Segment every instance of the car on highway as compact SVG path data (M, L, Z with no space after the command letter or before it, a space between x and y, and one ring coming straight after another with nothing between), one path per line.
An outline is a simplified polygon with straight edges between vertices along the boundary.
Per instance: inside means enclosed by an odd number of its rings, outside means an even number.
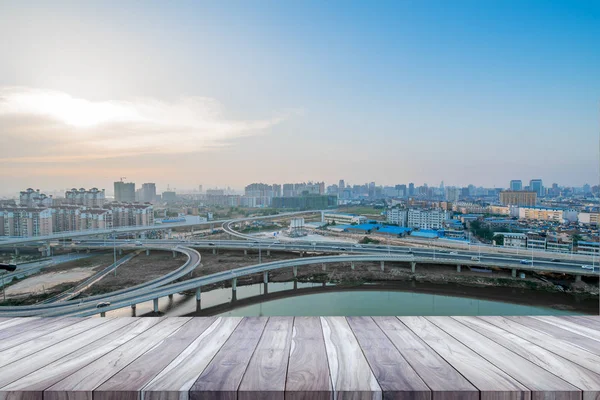
M362 248L363 247L359 244L355 244L354 247L358 248Z
M582 265L581 268L591 270L593 271L594 269L594 267L590 265Z
M532 263L532 261L530 260L522 259L524 260L520 260L520 264L527 265L533 264Z
M476 256L472 256L471 259L471 261L480 261L480 258Z
M135 244L137 246L141 246L144 244L140 241L136 241Z
M458 255L458 253L453 251L448 254L452 255Z
M552 259L551 262L562 262L562 260L560 259Z
M209 242L208 245L211 246L215 246L215 243L211 242Z
M102 308L110 306L112 304L109 302L101 302L96 305L96 308Z
M340 247L339 249L343 251L346 251L348 249L344 247Z
M281 244L281 241L277 240L273 242L275 243L273 244Z

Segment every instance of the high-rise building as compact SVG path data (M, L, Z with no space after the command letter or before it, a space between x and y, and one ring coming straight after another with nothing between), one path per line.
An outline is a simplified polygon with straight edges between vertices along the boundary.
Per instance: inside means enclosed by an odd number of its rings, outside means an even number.
M338 186L340 191L343 191L345 188L345 182L342 178L341 180L340 178Z
M203 185L198 185L199 192L202 193L203 193Z
M410 182L408 188L408 196L413 196L415 193L415 187L414 183Z
M155 183L143 183L142 186L140 196L140 201L144 203L149 202L147 203L152 203L155 201L156 197L156 187Z
M511 180L510 183L510 190L513 191L518 191L523 190L522 181L520 180Z
M543 186L542 179L532 179L529 186L530 190L536 192L536 193L538 197L542 197L544 193L543 192Z
M504 205L530 206L535 206L537 199L537 193L532 191L501 191L500 194L500 203Z
M74 188L73 189L66 191L65 194L66 203L73 205L81 205L89 207L102 207L105 201L105 189L100 190L96 188L93 188L89 190L86 190L83 188L78 189Z
M114 182L114 191L115 201L120 202L127 203L131 203L135 202L135 183L128 183L121 181L117 181L119 182Z

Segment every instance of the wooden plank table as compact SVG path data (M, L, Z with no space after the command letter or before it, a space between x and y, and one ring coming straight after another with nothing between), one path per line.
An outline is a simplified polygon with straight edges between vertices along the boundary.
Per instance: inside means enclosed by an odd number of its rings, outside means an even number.
M600 399L600 317L545 317L304 317L110 318L0 319L0 400L155 400L216 399L399 399L403 400L512 399Z

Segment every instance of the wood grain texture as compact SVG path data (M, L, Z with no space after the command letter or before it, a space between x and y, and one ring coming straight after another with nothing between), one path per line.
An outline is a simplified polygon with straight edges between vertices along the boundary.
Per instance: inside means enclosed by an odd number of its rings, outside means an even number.
M235 400L237 396L237 391L247 367L261 337L268 319L264 317L245 317L193 385L189 392L191 400L230 399Z
M62 318L58 319L50 318L40 318L29 322L14 326L0 331L0 351L1 351L28 341L44 335L55 330L74 324L82 320L78 318Z
M189 391L196 380L232 334L242 319L235 317L225 318L219 317L212 324L161 372L142 389L144 400L168 400L187 399Z
M26 318L6 318L1 322L0 323L0 330L1 330L14 326L22 324L39 319L39 317L30 317Z
M479 390L476 388L414 333L403 324L395 317L373 317L374 322L378 325L398 350L402 356L432 390L433 399L455 400L464 399L473 400L480 399Z
M294 322L288 367L285 398L289 400L328 400L332 398L333 390L326 353L325 344L320 319L315 317L295 317Z
M382 399L381 389L362 351L360 346L347 321L344 317L321 317L321 321L332 383L337 399Z
M562 340L582 348L597 355L600 355L600 342L554 325L541 321L537 319L525 316L511 316L506 318L545 334L556 339Z
M540 316L535 316L531 317L554 325L570 331L577 334L599 341L600 341L600 329L587 327L580 324L556 317Z
M480 319L473 317L454 317L454 319L505 347L513 352L539 366L579 388L583 390L583 399L591 398L592 399L600 398L600 375L593 372L558 355L516 335Z
M561 318L566 320L583 326L597 331L600 330L600 321L596 320L588 319L583 317L577 316L563 316Z
M139 398L141 390L145 386L163 370L211 325L216 321L216 317L208 318L195 318L184 324L172 334L158 344L94 390L93 396L94 400L135 400Z
M477 317L494 325L498 326L538 345L554 353L596 373L600 374L600 357L581 348L563 340L556 339L539 331L531 329L504 317Z
M524 385L531 391L532 398L537 399L553 398L557 400L576 400L581 398L582 394L580 389L561 379L536 364L529 361L489 338L451 318L445 317L426 317L428 321L432 322L439 328L513 378Z
M431 390L402 356L391 341L383 332L371 317L347 317L347 321L351 327L377 381L383 392L383 397L401 400L407 399L412 400L424 400L431 399Z
M57 344L89 330L93 330L110 320L103 318L89 318L83 319L79 322L51 332L30 341L25 342L0 352L0 367L6 365L23 358L49 347Z
M92 330L81 334L67 341L34 354L0 369L0 374L5 367L18 366L19 374L13 374L9 369L6 373L12 383L6 386L1 383L0 393L8 393L11 399L18 399L24 396L29 398L34 397L41 400L44 390L110 351L126 342L144 331L158 322L157 318L146 318L142 319L130 318L116 318ZM0 381L5 380L1 376Z
M184 324L191 318L164 318L159 322L117 348L107 353L45 390L43 399L52 400L92 400L92 391L123 368L170 335Z
M423 317L399 317L400 321L410 329L480 390L482 399L531 399L531 391L506 373L471 350Z
M261 399L270 400L283 400L285 389L288 362L289 358L294 317L270 317L266 325L259 342L249 363L238 389L238 400L257 400Z

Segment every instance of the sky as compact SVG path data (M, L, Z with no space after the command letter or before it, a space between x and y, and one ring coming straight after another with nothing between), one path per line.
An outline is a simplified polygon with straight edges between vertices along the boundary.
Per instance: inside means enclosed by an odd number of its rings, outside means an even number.
M113 181L156 182L159 190L223 186L238 188L253 182L279 183L309 181L392 184L411 183L505 187L511 179L543 178L545 184L578 185L599 183L600 107L600 1L408 1L182 1L0 1L0 196L10 196L28 187L53 190L75 187L99 187L111 192Z

